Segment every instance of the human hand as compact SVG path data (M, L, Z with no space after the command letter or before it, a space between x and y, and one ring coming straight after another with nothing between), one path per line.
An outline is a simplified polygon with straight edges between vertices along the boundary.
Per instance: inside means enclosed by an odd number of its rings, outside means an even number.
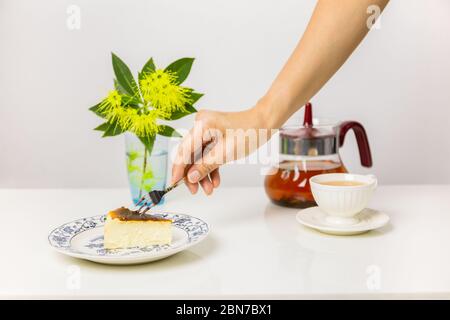
M218 187L220 183L219 167L227 162L239 159L248 155L259 147L264 142L256 132L256 141L250 141L249 131L261 129L265 128L263 118L256 107L240 112L222 112L207 110L200 110L196 115L194 127L190 131L183 139L178 148L177 153L172 170L172 184L186 176L186 184L192 194L196 193L200 185L208 196L213 192L213 189Z

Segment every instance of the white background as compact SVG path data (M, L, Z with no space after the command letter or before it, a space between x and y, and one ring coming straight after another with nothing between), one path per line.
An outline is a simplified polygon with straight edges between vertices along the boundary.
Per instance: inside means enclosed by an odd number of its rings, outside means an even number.
M224 110L237 110L250 107L263 95L301 36L315 5L315 1L286 0L282 1L270 0L239 1L235 0L149 0L129 1L91 0L79 1L45 0L37 1L0 0L0 187L125 187L127 183L125 170L123 137L101 139L99 133L92 130L101 120L87 110L111 89L113 76L110 58L110 51L117 53L136 72L151 55L161 67L182 56L197 57L186 84L206 94L197 107ZM381 29L373 30L344 66L313 100L315 115L362 122L368 132L375 165L371 170L362 170L353 136L349 136L342 151L345 164L352 172L373 172L383 184L406 183L450 183L450 0L392 0L381 18ZM263 182L256 165L232 165L223 168L223 184L231 186L257 186ZM67 7L73 3L81 8L81 30L69 30L66 25ZM190 127L193 116L174 123L174 127Z

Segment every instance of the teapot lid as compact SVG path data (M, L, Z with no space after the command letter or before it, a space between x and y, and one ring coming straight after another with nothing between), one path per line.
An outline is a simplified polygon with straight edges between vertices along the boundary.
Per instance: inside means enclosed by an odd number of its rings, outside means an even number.
M334 126L314 126L313 121L312 104L308 102L305 106L304 118L303 125L284 127L280 129L280 153L284 154L295 155L313 156L334 154L337 153L337 133Z

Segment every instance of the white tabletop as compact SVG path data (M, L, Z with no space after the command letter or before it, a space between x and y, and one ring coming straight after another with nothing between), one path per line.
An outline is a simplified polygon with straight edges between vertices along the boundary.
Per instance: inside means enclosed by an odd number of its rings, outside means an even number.
M294 218L298 210L283 208L270 204L262 188L219 188L213 196L192 196L182 188L173 192L163 206L167 210L195 215L211 225L211 234L205 241L185 251L163 260L139 266L107 266L64 256L52 250L47 241L47 234L53 228L68 221L82 217L96 215L129 202L129 194L127 189L67 189L63 190L35 189L0 190L0 200L2 256L0 266L0 298L244 298L392 298L450 298L450 186L379 186L371 202L371 207L386 212L391 218L390 224L379 230L357 236L332 236L323 234L299 225Z

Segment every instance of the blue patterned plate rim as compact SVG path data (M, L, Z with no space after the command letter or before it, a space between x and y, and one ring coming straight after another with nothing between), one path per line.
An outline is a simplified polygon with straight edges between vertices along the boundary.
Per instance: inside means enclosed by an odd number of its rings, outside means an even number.
M187 235L187 241L176 246L172 245L157 245L141 248L134 248L111 250L107 250L103 248L103 238L93 239L86 247L94 250L96 253L90 253L84 252L74 249L71 245L72 239L76 236L86 231L103 227L107 215L98 215L74 220L63 224L55 228L49 233L48 238L49 243L53 248L62 253L81 258L86 257L100 257L103 259L113 259L131 257L145 256L150 255L155 257L176 251L180 251L198 242L207 236L209 232L209 227L207 223L200 219L189 215L170 212L165 212L161 213L151 213L154 215L163 218L167 218L173 221L172 226L181 230Z

